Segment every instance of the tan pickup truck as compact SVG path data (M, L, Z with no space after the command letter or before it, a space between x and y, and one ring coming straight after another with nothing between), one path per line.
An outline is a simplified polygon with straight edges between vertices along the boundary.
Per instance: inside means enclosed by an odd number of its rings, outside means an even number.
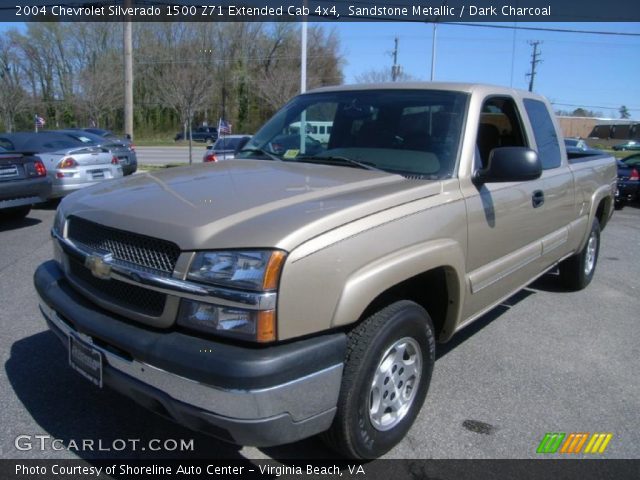
M142 174L77 192L61 201L52 231L55 259L39 266L34 279L47 322L69 350L69 365L99 387L106 384L165 417L232 443L262 446L287 443L322 432L329 445L348 457L371 458L384 454L405 436L424 402L434 365L436 346L556 265L569 289L588 286L596 268L601 233L612 213L616 175L614 158L603 155L568 158L549 103L536 94L492 86L438 83L410 83L324 88L291 99L238 153L236 160ZM310 135L306 123L327 125L328 141L322 142Z

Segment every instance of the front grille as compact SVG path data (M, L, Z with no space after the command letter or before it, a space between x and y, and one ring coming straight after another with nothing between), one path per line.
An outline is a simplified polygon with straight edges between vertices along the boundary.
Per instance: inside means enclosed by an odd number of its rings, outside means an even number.
M70 274L73 280L78 283L80 287L86 290L93 295L106 301L117 305L122 308L153 317L158 317L163 313L166 300L166 295L158 292L133 285L113 279L107 280L102 280L93 276L89 270L76 260L69 258Z
M180 253L178 246L171 242L100 225L78 217L70 216L68 226L68 238L75 242L82 244L90 249L99 253L111 253L115 259L139 266L170 274L172 273Z

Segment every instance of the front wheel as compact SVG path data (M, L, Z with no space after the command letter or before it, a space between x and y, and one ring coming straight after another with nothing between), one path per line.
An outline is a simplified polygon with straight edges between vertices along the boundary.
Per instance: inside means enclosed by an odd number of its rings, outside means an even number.
M358 459L376 458L387 452L402 440L412 425L424 402L432 374L435 358L435 332L429 315L422 307L411 301L398 301L377 312L362 322L350 332L337 413L330 430L324 434L324 442L342 455Z
M600 245L600 225L598 219L594 218L587 242L581 251L560 263L559 267L561 280L568 289L575 290L580 290L585 288L592 281L596 268Z

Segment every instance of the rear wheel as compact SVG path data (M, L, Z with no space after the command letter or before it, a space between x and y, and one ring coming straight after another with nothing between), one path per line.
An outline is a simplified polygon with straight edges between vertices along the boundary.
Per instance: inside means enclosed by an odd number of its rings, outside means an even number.
M30 212L32 207L31 205L26 205L24 206L14 207L3 210L0 210L0 215L4 218L12 220L17 220L25 218Z
M399 301L381 310L365 320L350 332L342 383L336 416L330 430L324 434L324 442L342 455L359 459L369 459L381 456L401 441L413 423L425 399L432 373L435 357L435 334L430 317L422 307L410 301Z
M592 281L596 268L600 245L600 225L598 219L594 218L587 242L581 251L560 263L559 267L560 273L560 277L565 286L572 290L580 290L585 288Z

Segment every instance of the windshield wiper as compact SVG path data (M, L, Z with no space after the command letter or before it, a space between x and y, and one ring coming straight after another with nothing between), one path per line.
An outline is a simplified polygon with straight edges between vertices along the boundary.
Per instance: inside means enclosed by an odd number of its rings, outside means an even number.
M362 162L343 156L302 156L296 158L295 161L311 163L322 163L332 165L340 165L376 171L385 171L379 168L378 168L367 162Z
M237 152L240 153L244 153L242 152L251 153L255 153L260 154L267 157L272 160L277 161L281 161L283 160L279 157L263 149L259 148L248 148L246 149L242 149Z

